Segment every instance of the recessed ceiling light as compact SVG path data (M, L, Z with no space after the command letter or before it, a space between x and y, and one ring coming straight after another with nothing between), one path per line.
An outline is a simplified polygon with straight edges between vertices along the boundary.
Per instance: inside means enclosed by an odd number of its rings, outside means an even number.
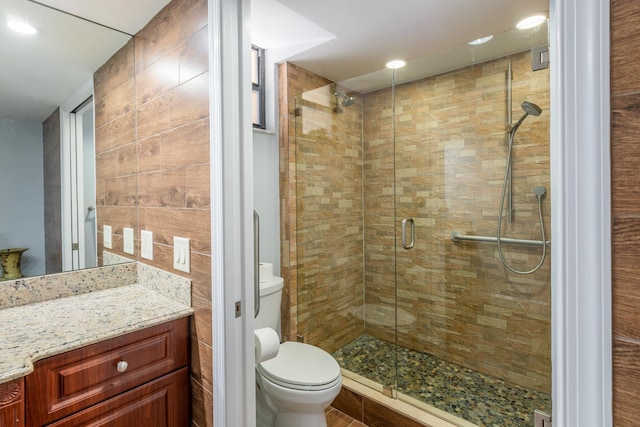
M398 69L403 67L406 65L406 61L402 60L393 60L386 63L386 67L390 69Z
M546 16L542 14L536 14L527 17L518 22L516 26L518 29L523 30L533 28L541 24L547 20Z
M19 21L15 20L9 20L8 23L9 28L16 32L21 34L32 35L37 33L37 29L34 27L24 22Z
M467 43L470 45L480 45L486 43L492 39L494 35L490 35L488 36L476 39Z

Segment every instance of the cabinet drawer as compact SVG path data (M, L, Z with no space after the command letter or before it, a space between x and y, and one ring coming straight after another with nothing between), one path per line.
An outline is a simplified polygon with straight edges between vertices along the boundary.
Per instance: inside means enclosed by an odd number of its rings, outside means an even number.
M183 368L178 371L146 384L74 414L50 425L48 427L108 426L113 427L149 426L158 427L183 427L189 425L189 394L187 372L187 368Z
M187 350L188 320L183 318L101 342L39 361L34 366L34 372L26 377L27 407L27 425L38 426L47 424L126 391L187 365Z

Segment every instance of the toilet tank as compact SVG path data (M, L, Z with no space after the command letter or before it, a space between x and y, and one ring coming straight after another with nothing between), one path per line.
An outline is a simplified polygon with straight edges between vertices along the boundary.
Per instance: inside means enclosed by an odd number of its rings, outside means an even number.
M257 329L267 327L274 329L281 338L280 318L281 308L281 299L284 282L283 278L274 276L271 279L260 283L260 310L257 317L254 320L254 328Z

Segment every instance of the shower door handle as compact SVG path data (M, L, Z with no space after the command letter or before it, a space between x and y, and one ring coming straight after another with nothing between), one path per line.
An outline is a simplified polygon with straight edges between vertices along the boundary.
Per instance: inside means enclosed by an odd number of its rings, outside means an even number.
M414 248L415 238L415 224L413 218L406 218L402 220L402 245L403 249L408 250ZM407 224L411 225L410 226L410 237L411 239L409 243L407 243L407 231L406 233Z

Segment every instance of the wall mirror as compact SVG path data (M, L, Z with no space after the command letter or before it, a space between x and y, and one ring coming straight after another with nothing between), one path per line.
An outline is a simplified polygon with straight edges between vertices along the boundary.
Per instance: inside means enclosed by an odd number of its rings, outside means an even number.
M14 248L29 248L22 255L21 271L25 277L97 266L96 218L95 214L94 135L92 90L94 72L131 39L130 35L27 0L2 0L0 7L0 53L4 63L0 70L0 207L0 250ZM8 23L13 21L29 24L35 30L33 34L15 32Z

